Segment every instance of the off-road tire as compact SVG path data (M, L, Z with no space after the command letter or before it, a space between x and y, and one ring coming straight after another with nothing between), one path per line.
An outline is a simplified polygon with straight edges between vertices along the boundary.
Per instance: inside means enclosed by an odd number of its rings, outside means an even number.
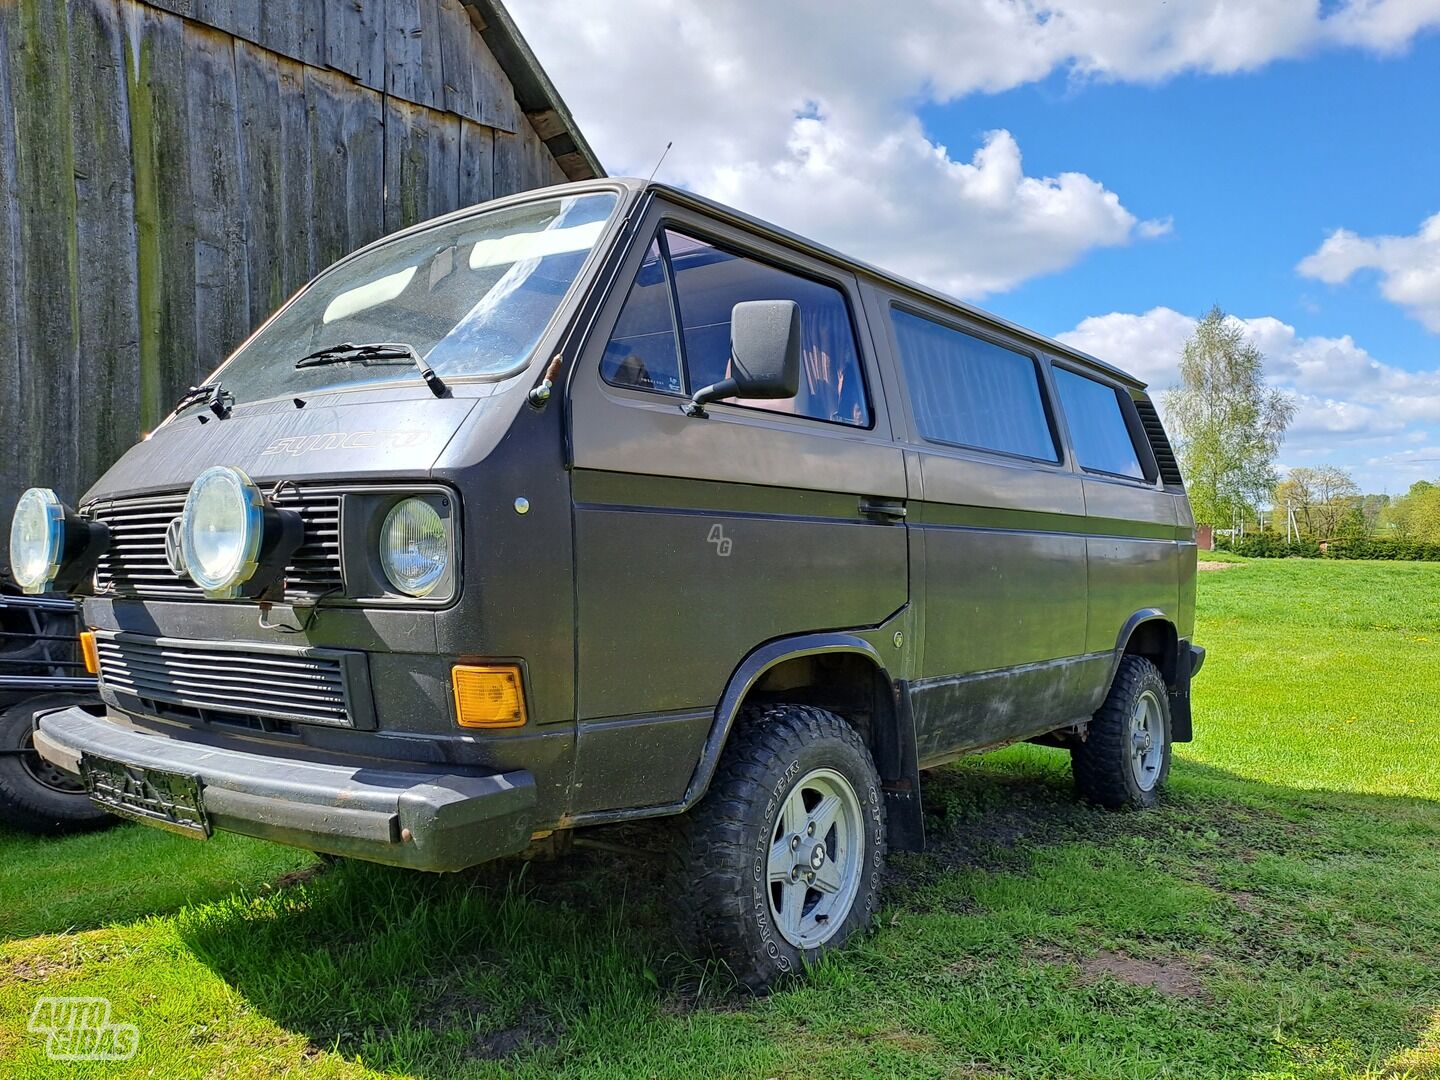
M680 820L669 892L676 935L692 954L714 956L724 962L740 986L760 994L871 926L876 910L886 854L885 806L880 781L869 751L858 732L837 715L812 706L784 705L745 710L736 721L706 796ZM864 844L855 896L837 932L816 947L801 949L782 937L772 920L767 859L779 814L790 792L817 769L831 769L845 778L858 798Z
M1072 772L1079 794L1089 802L1110 809L1142 809L1154 806L1170 769L1172 744L1168 691L1160 672L1150 660L1131 655L1122 658L1106 700L1090 719L1085 740L1071 749ZM1148 789L1142 787L1131 764L1132 742L1131 721L1142 698L1147 693L1153 695L1163 729L1162 753L1156 777Z
M41 782L21 755L0 752L0 822L37 835L54 836L91 831L116 823L119 819L97 807L83 791L59 791ZM0 751L30 749L34 714L75 704L78 699L62 697L29 698L0 711Z

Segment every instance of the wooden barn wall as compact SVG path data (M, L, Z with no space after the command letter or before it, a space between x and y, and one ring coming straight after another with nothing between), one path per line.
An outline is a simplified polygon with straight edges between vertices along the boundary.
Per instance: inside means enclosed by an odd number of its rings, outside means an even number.
M24 486L44 483L72 501L255 326L317 271L349 251L392 230L494 196L566 179L516 104L512 87L457 0L0 0L0 525Z

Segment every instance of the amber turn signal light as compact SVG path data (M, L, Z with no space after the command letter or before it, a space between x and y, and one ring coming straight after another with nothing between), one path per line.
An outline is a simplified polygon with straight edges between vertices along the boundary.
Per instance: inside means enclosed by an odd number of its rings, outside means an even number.
M95 635L93 631L86 630L79 634L80 645L86 671L92 675L99 675L98 651L96 646Z
M481 666L457 665L451 670L458 723L466 728L497 728L522 726L527 722L520 668L513 665Z

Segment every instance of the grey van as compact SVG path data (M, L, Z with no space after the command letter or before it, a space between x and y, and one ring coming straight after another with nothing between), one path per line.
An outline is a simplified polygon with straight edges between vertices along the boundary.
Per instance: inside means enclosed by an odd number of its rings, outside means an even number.
M39 718L33 744L109 810L198 838L224 829L324 852L433 871L451 871L517 852L553 833L632 819L677 816L677 930L694 946L719 954L744 984L761 989L871 923L887 851L923 846L921 772L963 754L1025 740L1069 750L1080 794L1109 808L1150 806L1168 773L1172 743L1191 738L1190 685L1205 653L1192 642L1196 549L1192 519L1174 454L1143 384L1099 360L687 192L647 182L603 180L526 193L428 222L353 253L299 292L71 509L44 488L25 493L11 529L15 577L30 590L81 592L104 708L54 711Z

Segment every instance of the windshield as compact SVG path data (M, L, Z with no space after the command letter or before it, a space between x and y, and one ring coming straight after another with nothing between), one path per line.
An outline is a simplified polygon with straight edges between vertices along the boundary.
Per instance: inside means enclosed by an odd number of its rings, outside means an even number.
M268 326L214 374L239 403L339 386L417 380L420 372L409 362L328 364L295 368L295 362L318 350L346 343L397 342L410 344L443 379L502 373L529 356L600 235L618 200L614 193L595 193L540 201L492 211L389 242L321 276Z

